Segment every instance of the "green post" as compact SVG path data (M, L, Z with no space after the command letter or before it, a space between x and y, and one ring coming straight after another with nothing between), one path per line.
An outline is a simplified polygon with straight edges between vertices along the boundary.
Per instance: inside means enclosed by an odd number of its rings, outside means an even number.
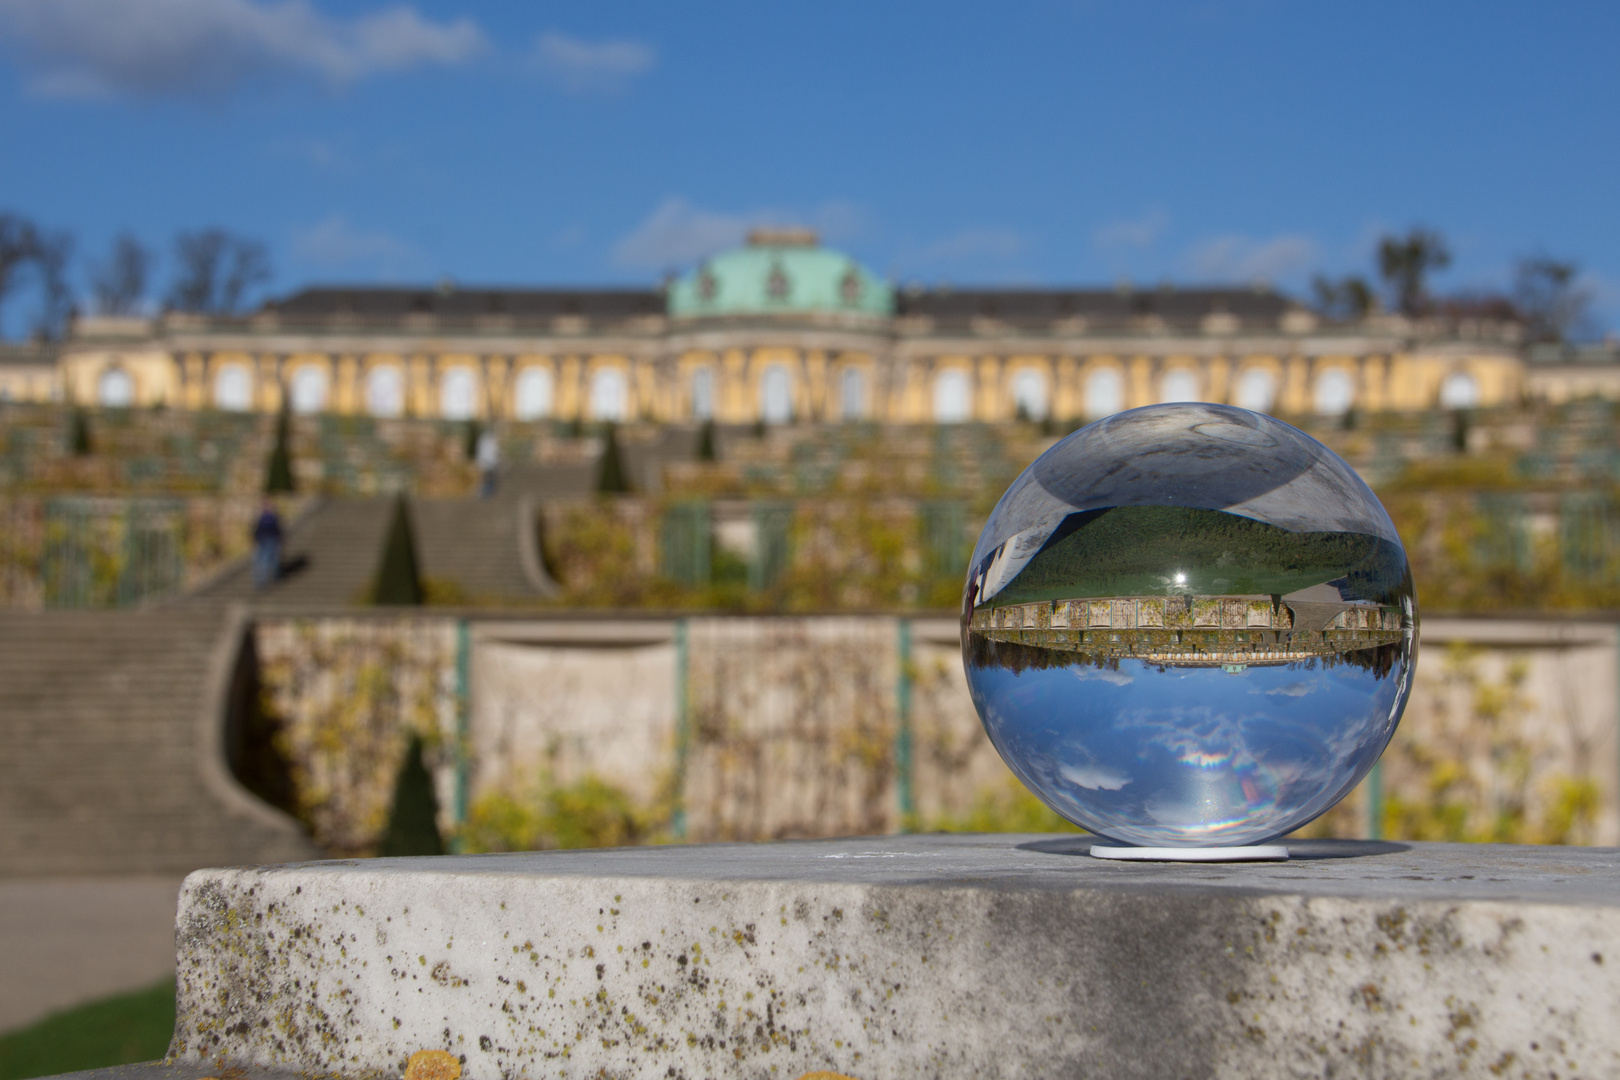
M1367 805L1367 835L1370 840L1383 840L1382 760L1375 762L1366 779Z
M684 801L686 773L690 736L690 717L687 619L677 619L674 630L675 660L675 692L676 712L675 723L674 802L671 819L671 834L676 841L685 841L687 834L687 815Z
M452 853L459 853L462 847L462 830L466 820L468 804L468 757L467 748L470 724L470 635L468 622L464 617L456 620L456 733L454 750L455 780L452 808L454 826L450 846Z
M912 628L910 619L901 617L898 621L898 633L897 724L895 750L896 772L896 783L901 832L911 832L915 826L915 808L913 786L913 751L911 721L911 682Z

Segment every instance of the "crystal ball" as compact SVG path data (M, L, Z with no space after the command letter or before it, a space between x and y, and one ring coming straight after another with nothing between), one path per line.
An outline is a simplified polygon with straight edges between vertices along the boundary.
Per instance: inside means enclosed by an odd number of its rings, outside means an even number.
M1379 499L1341 457L1299 429L1263 414L1223 405L1182 403L1138 408L1092 423L1052 446L1018 477L996 505L972 555L963 597L963 651L970 693L991 741L1018 779L1061 816L1107 839L1143 846L1232 846L1264 843L1297 829L1335 805L1368 773L1393 735L1408 697L1415 660L1416 604L1408 557Z

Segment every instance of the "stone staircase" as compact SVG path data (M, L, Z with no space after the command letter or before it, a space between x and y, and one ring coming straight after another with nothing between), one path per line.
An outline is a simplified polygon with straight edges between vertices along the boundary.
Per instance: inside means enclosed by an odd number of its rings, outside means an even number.
M246 624L240 614L217 607L0 614L0 876L184 871L207 866L307 859L318 854L295 822L252 796L232 778L226 760L228 702Z

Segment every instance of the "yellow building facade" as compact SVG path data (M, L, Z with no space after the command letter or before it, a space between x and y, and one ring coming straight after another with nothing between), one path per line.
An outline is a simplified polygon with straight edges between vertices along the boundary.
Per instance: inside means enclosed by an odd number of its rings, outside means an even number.
M1163 401L1203 400L1283 414L1488 407L1518 403L1534 390L1512 327L1417 326L1395 317L1329 325L1280 294L1266 290L893 290L846 257L794 232L759 236L745 249L715 257L662 290L311 289L267 305L249 317L215 318L172 314L153 320L81 319L46 367L0 361L0 394L18 400L62 399L85 404L261 411L466 419L775 423L862 420L908 423L999 421L1021 416L1072 422Z

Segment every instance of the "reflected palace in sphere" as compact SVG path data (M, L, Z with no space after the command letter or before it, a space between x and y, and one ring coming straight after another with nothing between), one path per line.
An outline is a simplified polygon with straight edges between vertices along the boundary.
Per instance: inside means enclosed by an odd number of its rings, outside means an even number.
M1391 521L1376 497L1342 459L1300 430L1261 413L1210 404L1171 404L1123 412L1079 430L1046 452L1015 481L993 511L972 557L963 603L964 656L971 693L991 741L1020 780L1063 817L1112 840L1150 846L1249 845L1281 837L1331 808L1367 774L1395 731L1411 686L1417 614L1408 560Z

